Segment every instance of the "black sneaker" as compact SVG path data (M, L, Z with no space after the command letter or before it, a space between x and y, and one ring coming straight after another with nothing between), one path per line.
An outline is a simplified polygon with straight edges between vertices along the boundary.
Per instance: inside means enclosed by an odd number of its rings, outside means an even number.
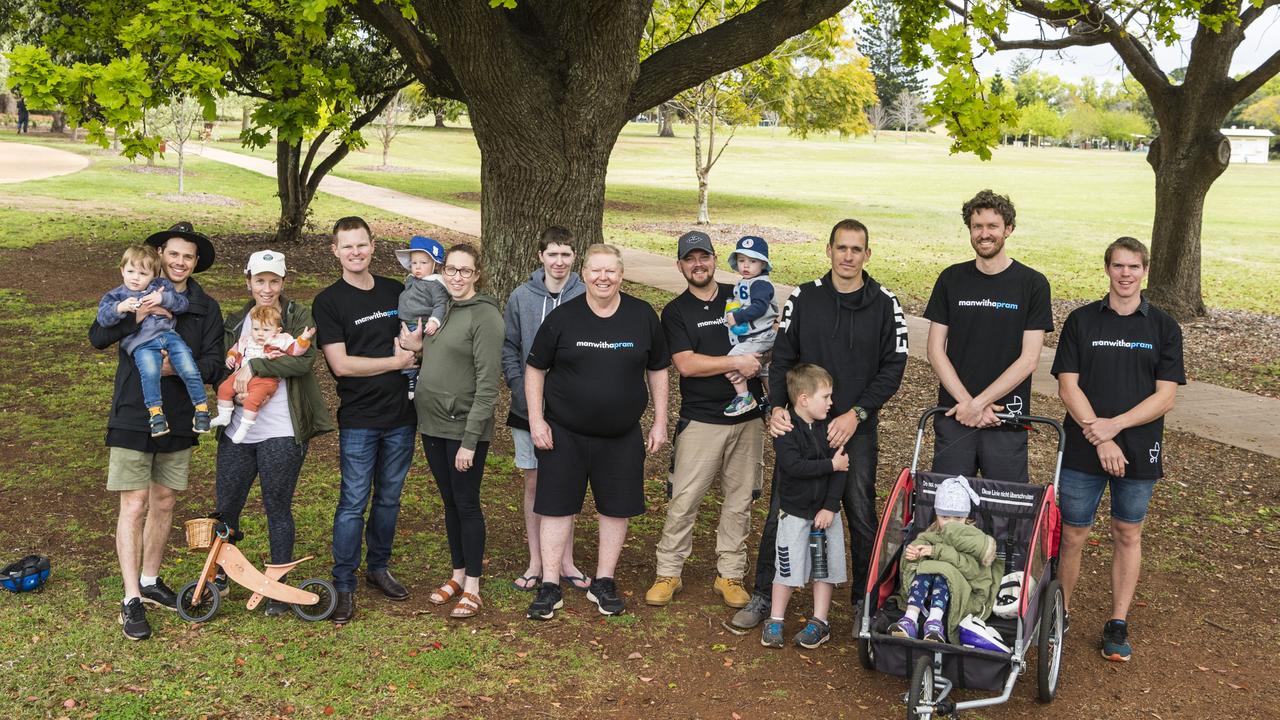
M141 598L144 603L172 611L177 611L177 597L175 592L164 583L163 579L158 577L153 585L141 586Z
M528 619L539 620L551 620L554 616L556 611L564 606L561 587L557 583L544 582L539 587L535 598L528 608L526 615Z
M197 433L202 434L210 432L211 415L209 411L203 411L197 410L194 412L193 425L193 431Z
M616 584L613 578L596 578L590 585L587 592L587 598L596 604L601 614L610 616L622 614L625 610L625 606L618 592Z
M118 621L122 626L125 637L131 640L145 640L151 637L151 627L146 618L141 598L133 598L127 603L122 603Z
M1102 637L1101 653L1103 658L1115 662L1127 662L1131 656L1131 646L1128 640L1127 624L1125 620L1112 619L1105 624Z
M225 572L220 569L216 572L213 584L215 588L221 597L226 598L229 593L229 580Z
M289 604L273 599L269 599L265 604L265 615L269 617L276 617L288 614L290 610Z

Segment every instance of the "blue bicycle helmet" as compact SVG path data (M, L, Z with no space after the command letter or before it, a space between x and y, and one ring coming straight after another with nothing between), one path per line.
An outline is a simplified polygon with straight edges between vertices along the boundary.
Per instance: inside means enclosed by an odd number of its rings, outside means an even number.
M31 591L41 588L48 579L51 573L51 566L48 557L36 555L29 555L3 568L0 572L0 586L14 593Z

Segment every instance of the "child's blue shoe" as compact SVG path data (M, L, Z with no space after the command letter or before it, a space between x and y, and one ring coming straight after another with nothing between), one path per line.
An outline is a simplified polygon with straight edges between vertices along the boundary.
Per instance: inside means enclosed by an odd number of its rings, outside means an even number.
M784 645L783 634L783 622L771 620L765 624L762 632L761 641L762 646L770 648L782 648Z
M197 410L194 412L193 425L194 432L202 434L210 432L211 426L211 415L209 411L203 411Z
M830 631L829 624L816 618L811 618L803 629L793 637L793 641L796 645L809 649L816 648L830 639Z
M919 628L916 621L904 616L890 628L890 634L895 637L903 637L913 639L919 639Z
M163 413L157 413L149 418L150 434L153 438L168 434L170 431L167 421Z
M945 627L942 621L934 619L926 621L923 627L923 640L931 642L947 643Z
M733 401L727 405L723 412L726 417L736 417L752 411L758 406L757 401L749 392L746 396L736 396Z

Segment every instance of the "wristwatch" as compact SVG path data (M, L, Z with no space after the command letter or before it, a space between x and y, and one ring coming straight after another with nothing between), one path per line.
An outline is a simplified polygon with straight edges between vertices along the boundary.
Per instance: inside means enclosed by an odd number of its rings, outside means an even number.
M868 418L868 412L863 408L859 406L854 406L852 409L856 415L859 422L865 422Z

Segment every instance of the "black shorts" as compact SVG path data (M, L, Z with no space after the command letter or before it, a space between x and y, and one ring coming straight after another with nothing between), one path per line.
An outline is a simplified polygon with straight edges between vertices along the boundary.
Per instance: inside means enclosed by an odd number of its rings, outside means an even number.
M640 425L620 437L596 437L579 434L550 421L553 439L553 450L537 449L538 473L534 506L534 513L546 516L569 516L581 512L589 482L597 509L601 515L621 518L637 516L645 513L644 482L645 447Z
M988 479L1015 482L1028 482L1028 434L1025 429L1002 426L980 429L964 426L953 418L939 414L934 417L935 447L932 468L933 472L972 477L979 475Z

